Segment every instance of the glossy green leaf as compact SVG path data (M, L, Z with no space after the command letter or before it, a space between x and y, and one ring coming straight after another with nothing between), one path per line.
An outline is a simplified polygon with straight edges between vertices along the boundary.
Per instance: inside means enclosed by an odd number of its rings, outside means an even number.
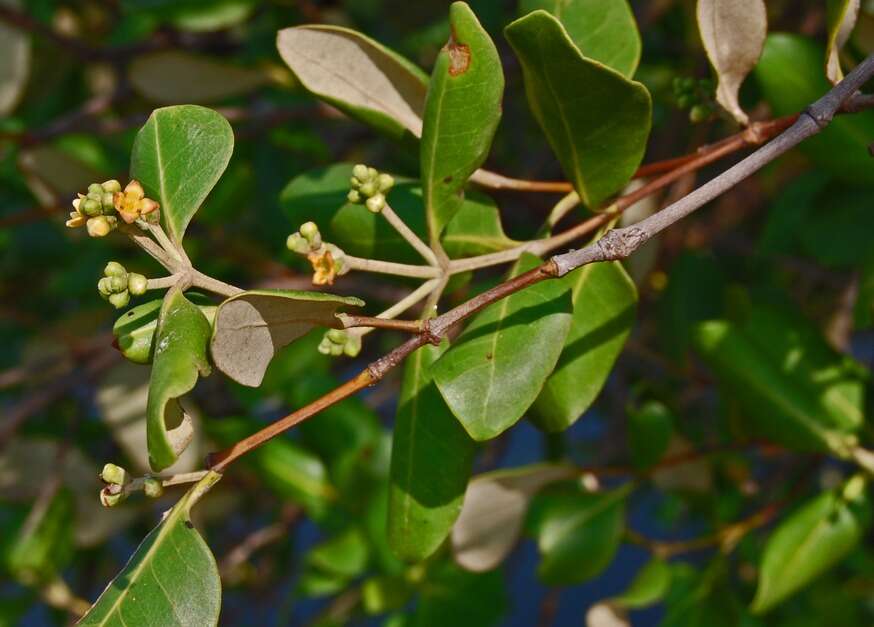
M596 399L621 351L634 323L637 298L636 288L620 263L615 261L585 265L560 280L572 293L573 321L561 355L553 373L549 377L532 408L536 424L547 431L553 432L565 430L582 415Z
M107 587L89 611L78 624L84 627L139 625L160 625L170 627L205 627L218 624L221 600L221 586L216 562L209 548L192 523L190 515L191 508L222 476L216 473L210 473L184 495L158 525L142 542L124 568Z
M314 453L287 437L277 437L265 443L245 456L240 462L250 468L265 486L281 497L302 506L310 516L318 518L323 514L327 507L336 497L336 492L330 482L325 464ZM255 432L265 425L256 421L238 417L226 417L221 419L205 421L206 434L222 446L230 446Z
M558 359L572 323L571 298L566 286L557 281L542 281L494 303L475 316L456 342L432 367L434 378L445 401L473 439L481 441L495 437L516 423L536 399ZM514 267L512 277L538 265L539 260L531 255L524 255Z
M0 116L5 116L12 112L18 103L27 84L31 62L31 46L29 34L23 29L17 28L10 24L2 23L0 27ZM0 4L11 8L20 10L21 6L20 0L0 0Z
M864 375L852 360L834 353L815 330L798 317L771 307L755 307L743 325L723 320L704 321L697 329L696 345L703 358L714 371L720 383L750 419L751 426L758 432L787 446L804 450L832 451L843 456L856 440L852 433L863 423Z
M190 418L183 413L178 398L193 389L200 375L206 376L211 371L206 352L211 330L209 322L199 308L188 300L177 286L167 292L160 311L157 327L147 409L147 436L150 464L156 472L172 465L191 439L192 427Z
M474 191L465 193L465 198L454 217L446 226L441 240L445 251L450 258L470 257L499 251L514 247L520 243L509 238L504 232L499 211L491 197Z
M583 55L607 66L629 78L633 76L640 59L641 43L634 15L627 0L521 0L519 4L520 13L525 14L541 9L549 12L561 21L573 42Z
M343 328L335 314L343 307L359 307L365 305L360 299L310 291L276 290L251 290L231 297L224 301L216 311L210 348L211 355L217 368L234 380L244 385L255 387L260 385L271 360L279 350L303 336L315 327Z
M847 556L862 538L868 523L870 505L864 495L859 495L859 501L848 501L840 492L830 491L821 494L803 505L778 526L769 539L764 551L756 596L751 607L752 611L758 614L766 612L779 604Z
M131 176L142 184L148 197L158 200L164 224L170 236L180 243L189 223L226 168L233 151L234 137L229 123L222 115L210 109L194 105L178 105L155 110L136 136L131 157Z
M857 20L860 7L860 0L827 0L827 42L825 62L826 75L831 82L836 83L843 78L843 72L841 67L839 55L841 50L848 40Z
M142 364L151 363L154 349L154 336L163 299L156 299L131 308L118 318L113 326L114 344L127 359L135 363ZM216 307L208 299L197 294L188 294L189 299L198 306L208 321L212 323L215 315Z
M554 464L542 463L517 468L497 470L477 476L469 482L464 498L462 511L452 531L452 548L455 561L467 570L478 572L492 570L508 556L515 546L521 531L530 500L537 492L550 483L577 476L579 471L575 466L568 464Z
M441 563L432 569L422 587L422 593L410 623L411 627L453 626L458 627L488 627L498 625L505 613L509 602L502 573L498 570L485 573L469 573L450 563Z
M280 30L277 39L277 47L282 58L305 88L319 98L335 106L352 117L372 126L392 137L399 139L409 135L420 137L427 86L427 77L415 65L379 43L355 31L342 27L322 25L304 25Z
M581 54L560 22L546 11L539 10L517 20L506 27L505 34L521 63L529 104L567 176L586 205L594 209L625 186L641 162L651 126L651 99L644 85L627 79L619 73Z
M440 347L424 346L407 358L399 398L395 422L391 464L391 481L388 516L388 538L390 546L400 558L411 561L421 561L436 551L446 538L460 512L475 453L475 444L448 409L432 379L430 367L443 351Z
M420 149L421 179L430 236L437 239L460 207L463 187L472 173L478 169L488 155L501 115L504 78L499 55L491 39L467 4L455 1L449 8L450 38L437 57L427 92Z
M10 537L4 565L17 580L27 585L44 585L57 576L68 563L73 554L73 527L69 524L75 515L75 502L71 492L62 487L45 504L38 499L22 522L20 528Z
M630 609L637 609L650 606L660 601L667 592L671 581L671 570L669 564L655 556L639 570L627 589L621 594L610 599L611 603Z
M577 584L596 576L609 565L619 547L624 530L625 498L629 489L623 488L607 492L593 493L583 491L578 482L570 482L549 487L533 498L525 527L536 540L541 557L537 572L539 577L548 585L568 585Z
M662 403L658 401L647 401L638 408L629 409L627 427L629 446L629 450L633 464L640 470L648 469L660 459L667 450L674 431L674 418L671 411Z
M141 95L155 102L165 104L214 102L245 94L265 84L268 80L267 72L224 63L211 57L180 50L169 50L138 56L131 63L129 74L132 87Z
M754 72L766 99L771 106L775 115L787 115L799 112L828 91L831 87L822 70L823 48L812 40L796 35L777 33L767 38L762 56ZM866 111L846 116L837 116L823 132L803 142L799 148L817 166L843 180L866 185L874 184L874 173L867 147L874 134L874 112Z

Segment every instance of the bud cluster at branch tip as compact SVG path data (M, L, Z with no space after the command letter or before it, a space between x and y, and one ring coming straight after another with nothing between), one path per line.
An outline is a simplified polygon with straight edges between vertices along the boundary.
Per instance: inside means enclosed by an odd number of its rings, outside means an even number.
M158 202L145 197L145 193L139 182L133 180L122 190L120 183L114 179L99 183L94 183L88 186L87 194L80 194L71 202L74 209L66 223L66 227L77 228L84 225L90 237L103 237L118 227L118 218L129 224L141 219L151 223L157 223L160 215Z
M130 477L125 469L117 465L110 463L106 463L100 473L99 478L106 484L100 493L100 498L101 504L105 507L113 507L124 501L128 495L127 487L130 482Z
M392 176L386 173L380 173L376 169L363 164L359 164L353 167L353 175L350 180L352 188L347 195L348 201L354 204L364 204L372 213L380 213L385 206L385 196L395 184Z
M362 342L360 335L340 329L332 329L326 332L318 347L319 352L326 355L339 356L344 354L349 357L355 357L360 353Z
M336 276L345 274L349 269L345 262L345 254L338 246L323 241L317 225L312 222L305 222L298 231L288 236L286 243L288 250L306 256L312 265L314 273L313 278L313 285L332 285Z
M110 261L104 269L104 276L99 280L97 287L101 296L108 301L117 309L127 307L131 295L138 296L146 292L148 285L148 279L141 274L127 272L123 265L115 261Z

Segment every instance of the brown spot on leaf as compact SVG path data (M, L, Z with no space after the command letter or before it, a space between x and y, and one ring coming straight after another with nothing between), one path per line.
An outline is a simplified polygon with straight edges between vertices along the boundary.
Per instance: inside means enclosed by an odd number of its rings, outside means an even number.
M467 45L457 43L453 40L450 40L446 47L447 52L449 56L449 74L452 76L457 76L466 72L470 64L470 49Z

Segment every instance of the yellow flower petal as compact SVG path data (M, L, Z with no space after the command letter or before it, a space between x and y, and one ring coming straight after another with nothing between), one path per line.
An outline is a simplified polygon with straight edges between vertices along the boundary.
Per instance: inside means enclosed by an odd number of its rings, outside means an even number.
M131 180L125 188L124 191L125 195L133 196L137 201L143 198L145 194L143 188L139 182L135 180Z

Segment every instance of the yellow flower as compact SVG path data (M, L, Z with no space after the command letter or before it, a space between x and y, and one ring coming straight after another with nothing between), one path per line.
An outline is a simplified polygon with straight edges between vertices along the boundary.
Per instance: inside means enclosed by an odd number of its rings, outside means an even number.
M138 181L132 180L123 191L115 192L113 198L114 206L123 220L128 224L132 223L140 217L144 216L158 209L160 205L155 201L145 197L144 189Z
M313 280L313 285L333 285L337 272L336 265L331 251L325 248L320 252L312 252L307 256L312 265L314 271Z
M75 210L69 214L70 219L65 222L66 226L70 228L77 228L84 225L88 219L80 211L80 206L82 199L86 197L82 194L78 194L78 197L72 201L72 205Z

